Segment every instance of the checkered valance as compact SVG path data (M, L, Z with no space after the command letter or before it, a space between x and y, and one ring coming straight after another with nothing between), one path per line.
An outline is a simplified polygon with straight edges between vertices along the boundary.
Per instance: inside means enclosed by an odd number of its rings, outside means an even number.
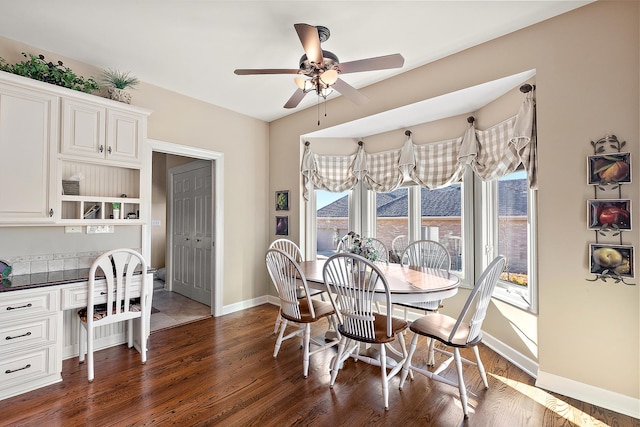
M410 134L401 149L377 153L366 153L361 142L356 154L345 156L318 155L311 152L307 144L303 157L301 170L304 184L303 195L306 201L314 187L335 192L348 190L361 180L367 188L377 192L390 192L399 187L405 179L409 179L428 189L440 188L459 181L467 164L483 180L496 180L516 170L521 163L528 172L529 188L537 188L536 170L535 123L535 104L532 96L527 96L517 115L485 130L476 130L472 121L463 136L447 140L426 144L414 145Z

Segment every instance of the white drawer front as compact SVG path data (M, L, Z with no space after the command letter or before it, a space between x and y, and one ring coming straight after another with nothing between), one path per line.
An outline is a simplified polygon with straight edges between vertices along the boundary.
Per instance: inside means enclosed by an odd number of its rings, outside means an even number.
M79 286L78 285L62 289L62 310L87 307L88 284L83 285ZM106 295L106 284L97 282L94 288L94 300L96 304L102 303L106 303L107 300ZM132 297L138 297L140 293L140 282L134 282L132 290Z
M56 352L55 345L29 351L24 351L14 356L3 356L0 362L0 388L7 388L16 385L20 385L26 382L39 379L56 373Z
M29 290L4 292L0 293L0 321L16 318L23 318L31 315L52 313L58 310L58 301L57 297L58 293L54 290L44 290L44 288Z
M54 344L57 338L56 332L58 325L58 315L51 315L46 317L26 321L16 322L18 321L10 322L0 323L0 354L22 348L40 345L47 345Z

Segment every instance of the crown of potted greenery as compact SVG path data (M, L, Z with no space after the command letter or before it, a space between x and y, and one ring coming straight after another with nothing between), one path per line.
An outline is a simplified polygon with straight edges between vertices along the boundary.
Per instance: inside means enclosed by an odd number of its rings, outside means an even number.
M106 69L108 70L103 70L102 81L106 88L108 97L117 101L128 103L131 101L131 94L124 90L128 88L134 88L140 81L135 77L130 75L130 72L122 72L115 69Z
M134 88L140 81L135 77L130 75L130 72L123 72L113 69L108 69L103 71L102 80L105 86L109 87L113 87L119 89Z
M22 76L78 91L90 93L99 89L99 85L92 77L86 78L77 75L68 67L64 66L62 60L55 63L51 61L47 61L42 53L36 56L22 51L22 55L28 59L12 65L7 63L4 58L0 58L0 70Z

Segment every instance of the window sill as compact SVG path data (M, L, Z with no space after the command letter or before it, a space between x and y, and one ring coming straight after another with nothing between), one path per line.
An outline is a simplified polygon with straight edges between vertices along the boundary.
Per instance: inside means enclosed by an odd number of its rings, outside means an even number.
M492 297L518 308L533 314L537 314L532 307L528 297L528 293L519 290L504 286L500 286L500 283L495 289L493 293Z

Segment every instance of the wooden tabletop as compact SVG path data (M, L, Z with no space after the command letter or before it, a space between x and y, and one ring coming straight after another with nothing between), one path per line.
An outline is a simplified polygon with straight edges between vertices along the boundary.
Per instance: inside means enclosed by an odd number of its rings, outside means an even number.
M389 287L393 302L435 301L450 297L457 293L459 282L458 276L444 270L430 268L402 266L401 264L376 262L375 264L385 276ZM325 260L315 260L313 261L303 261L300 265L310 288L326 290L322 273Z

